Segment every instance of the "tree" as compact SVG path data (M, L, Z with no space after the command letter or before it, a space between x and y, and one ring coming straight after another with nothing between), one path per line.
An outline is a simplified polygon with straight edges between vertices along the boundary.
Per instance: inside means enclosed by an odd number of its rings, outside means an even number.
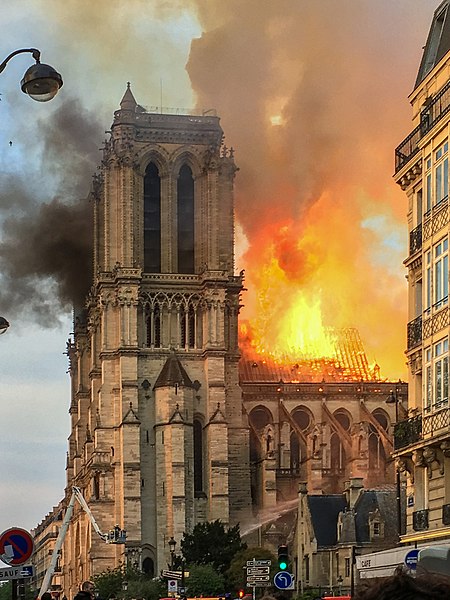
M147 575L131 567L120 566L114 569L109 569L93 577L99 596L103 600L107 600L111 598L146 598L146 600L155 600L166 595L165 584L159 580L153 580ZM123 588L126 581L126 590Z
M212 596L217 596L224 593L224 579L222 575L216 572L212 565L194 565L189 568L189 576L186 580L187 594L189 597Z
M213 522L198 523L194 528L191 533L184 533L181 542L181 551L185 560L188 565L197 564L211 564L217 572L223 575L228 569L232 560L236 554L247 547L241 540L240 535L239 524L231 528L226 529L224 525L219 519Z
M240 589L244 589L246 585L246 562L254 558L258 560L271 560L270 578L273 582L273 577L278 570L276 558L272 552L264 548L258 547L253 547L249 548L245 548L235 555L226 574L228 584L230 589L237 591Z

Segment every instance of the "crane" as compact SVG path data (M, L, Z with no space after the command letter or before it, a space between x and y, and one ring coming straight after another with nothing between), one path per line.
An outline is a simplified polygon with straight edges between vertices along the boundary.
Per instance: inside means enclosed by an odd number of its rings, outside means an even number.
M73 512L76 499L88 516L95 531L105 543L116 544L124 544L126 541L126 531L122 529L117 525L111 530L106 533L101 531L79 487L73 486L72 493L62 524L57 537L52 555L51 562L45 574L39 593L38 598L41 598L43 593L47 591L49 587L56 568L57 563L60 553L68 528Z

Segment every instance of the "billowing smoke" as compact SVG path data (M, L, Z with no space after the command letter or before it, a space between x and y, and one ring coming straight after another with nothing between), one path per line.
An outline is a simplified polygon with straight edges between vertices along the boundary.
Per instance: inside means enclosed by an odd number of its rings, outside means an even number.
M64 86L54 100L44 106L27 99L17 87L17 71L20 60L27 67L32 59L27 55L14 59L2 75L0 138L0 160L5 167L0 178L0 314L16 321L28 317L51 327L62 311L70 311L73 306L82 306L90 285L92 262L92 230L91 207L87 200L92 178L101 159L99 150L129 80L137 97L145 106L163 102L165 106L191 106L192 98L184 65L196 22L181 2L130 0L122 2L66 0L63 5L57 0L32 0L26 7L27 21L23 19L24 4L20 1L5 8L2 14L4 48L35 47L40 48L42 62L51 64L63 75Z
M195 2L204 31L200 39L194 40L187 68L200 106L216 106L229 142L236 148L236 160L240 169L236 182L236 212L249 246L244 257L247 293L244 314L258 333L259 347L268 350L291 343L282 317L286 314L292 328L305 331L311 326L312 309L316 307L321 326L359 328L370 359L380 361L383 371L395 377L406 376L403 357L407 299L402 261L406 255L406 197L392 181L394 148L411 129L407 95L411 91L435 2L403 1L341 0L299 1L231 0L217 4L199 0Z
M62 103L52 116L51 125L49 120L36 123L36 134L43 147L42 160L46 170L46 178L54 181L55 195L50 198L40 198L39 179L25 170L10 175L2 181L0 192L0 207L15 211L3 223L3 236L0 246L0 270L2 274L2 284L0 290L0 305L4 314L31 313L38 317L41 324L52 325L60 312L82 306L90 285L92 260L92 221L90 207L87 198L89 190L89 177L94 171L99 159L98 140L102 139L102 128L94 117L81 107L79 101L71 100Z

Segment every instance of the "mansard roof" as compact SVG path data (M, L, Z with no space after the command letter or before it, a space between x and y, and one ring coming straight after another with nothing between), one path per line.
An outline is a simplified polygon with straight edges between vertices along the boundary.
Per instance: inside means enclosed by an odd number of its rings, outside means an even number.
M419 69L415 84L415 88L424 80L427 75L440 61L447 53L450 49L450 15L449 6L450 0L444 0L435 11Z
M370 515L378 511L384 523L384 536L380 542L395 541L397 538L397 512L395 486L386 486L385 489L362 490L356 502L353 511L349 506L345 494L323 495L307 495L308 505L315 537L319 548L337 545L337 535L339 516L342 512L342 526L341 543L363 543L371 542L369 524Z
M154 389L161 387L177 386L184 387L193 387L192 382L186 371L179 360L175 352L173 352L168 358L161 371L154 385Z

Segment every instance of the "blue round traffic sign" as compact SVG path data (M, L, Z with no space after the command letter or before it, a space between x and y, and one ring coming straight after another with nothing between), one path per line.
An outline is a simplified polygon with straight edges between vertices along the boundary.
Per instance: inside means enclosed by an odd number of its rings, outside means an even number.
M293 581L293 574L285 571L280 571L275 574L274 579L274 585L279 589L290 589L292 585Z
M418 559L419 549L412 549L405 555L404 562L407 567L411 570L416 570L417 566Z
M7 564L14 566L23 564L28 561L32 554L34 549L34 542L29 532L20 528L12 528L3 532L0 536L0 559Z

